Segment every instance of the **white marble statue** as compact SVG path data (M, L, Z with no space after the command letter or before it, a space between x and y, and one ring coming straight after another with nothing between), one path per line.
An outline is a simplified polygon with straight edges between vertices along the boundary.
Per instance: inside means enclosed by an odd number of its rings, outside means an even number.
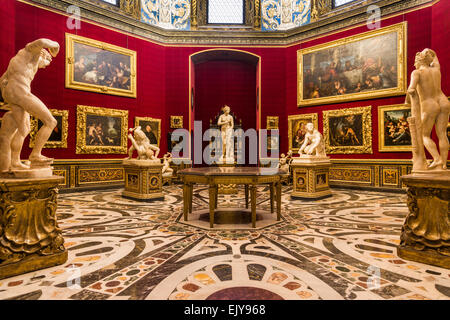
M439 61L435 52L430 49L426 49L417 53L415 59L415 68L417 69L412 72L410 84L407 93L407 104L411 104L411 116L408 120L411 125L411 135L413 147L413 171L436 170L447 170L447 164L449 144L447 134L447 128L450 111L450 104L446 95L442 92L441 85L441 74ZM439 151L434 141L430 138L433 127L435 127L435 131L439 141ZM427 149L433 158L432 164L427 165L424 147Z
M289 173L290 171L290 165L292 161L292 150L289 150L287 154L282 153L280 156L278 168L279 168Z
M170 163L172 162L172 154L169 152L167 152L163 157L163 162L162 173L163 177L171 177L173 174L173 169L170 167Z
M314 127L313 123L308 123L306 126L306 132L303 144L299 150L300 158L303 155L314 156L324 158L322 157L326 157L326 154L322 134L316 129Z
M43 102L31 93L31 83L39 69L49 66L52 60L59 53L60 47L58 43L47 39L40 39L29 43L12 58L5 73L0 78L0 87L1 97L11 110L4 115L0 132L0 174L23 172L31 172L30 167L21 162L20 155L24 140L30 131L30 114L40 120L43 124L36 135L34 147L29 157L32 169L44 168L48 171L43 175L52 175L50 165L54 160L41 155L42 149L57 124L56 120Z
M134 150L135 152L136 150L138 155L137 160L157 160L158 155L161 150L156 146L151 144L148 138L142 130L140 126L129 129L130 133L128 137L132 143L132 145L128 151L128 159L132 159Z
M223 147L224 151L222 155L222 160L228 161L234 161L234 144L233 140L234 126L234 121L233 116L230 115L230 106L225 105L223 109L223 114L219 116L218 122L217 124L221 127L221 131Z

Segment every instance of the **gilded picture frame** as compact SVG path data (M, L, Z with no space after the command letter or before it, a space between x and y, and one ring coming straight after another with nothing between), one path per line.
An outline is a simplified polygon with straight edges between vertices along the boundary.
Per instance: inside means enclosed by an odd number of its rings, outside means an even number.
M142 130L146 135L149 139L151 144L155 145L160 146L161 134L161 119L157 119L149 117L135 117L135 127L140 126L141 126Z
M183 116L170 116L170 128L176 129L179 128L183 128Z
M329 154L373 154L372 143L372 127L371 106L366 107L362 107L339 109L335 110L323 111L323 131L326 153Z
M288 129L289 149L296 153L300 148L303 143L306 132L306 124L310 122L314 123L314 127L318 129L318 113L311 113L307 114L292 115L288 116Z
M266 129L269 130L274 130L279 128L279 117L277 116L267 116L266 121Z
M377 98L402 95L406 93L407 83L407 21L391 26L359 34L297 51L297 101L298 107ZM328 58L333 57L333 62Z
M128 110L121 110L98 107L77 105L77 135L76 154L127 154L128 115Z
M66 88L120 96L135 98L137 97L137 52L135 51L87 38L68 33L66 33L66 53L65 68L66 70L65 83Z
M378 124L379 152L408 152L412 150L411 136L408 123L407 118L411 116L411 110L410 106L403 104L380 106L378 108Z
M48 141L44 144L44 148L67 148L68 128L68 122L69 110L48 109L57 121L57 124L49 138ZM34 148L36 135L41 127L43 122L32 116L30 121L31 127L30 134L29 147Z

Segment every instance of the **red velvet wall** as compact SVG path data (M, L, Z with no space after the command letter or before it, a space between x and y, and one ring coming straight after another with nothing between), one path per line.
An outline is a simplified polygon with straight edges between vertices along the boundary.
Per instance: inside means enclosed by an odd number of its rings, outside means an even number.
M319 127L321 131L323 127L323 111L344 108L368 106L372 106L372 140L373 154L349 155L331 155L332 158L344 159L349 158L372 159L411 159L411 152L405 152L387 153L378 151L378 106L404 103L405 96L392 97L317 106L303 107L297 108L297 59L296 54L297 50L336 40L342 38L369 31L365 25L348 30L301 43L301 44L287 48L286 89L286 103L287 115L319 112ZM442 72L445 78L446 71L450 71L450 64L447 63L448 57L448 45L444 39L447 35L444 28L444 24L448 24L443 17L439 23L434 22L436 17L445 15L446 6L448 11L448 1L441 1L440 7L430 7L382 20L381 27L384 27L405 21L408 23L407 56L407 64L408 84L409 86L410 75L414 68L414 60L416 52L423 50L425 48L437 48L442 66ZM432 40L432 25L436 25L440 29L434 33L440 34L442 44L438 44L434 47ZM443 85L444 93L450 89L447 80Z
M169 129L170 115L184 115L184 128L189 128L189 56L194 53L211 47L163 46L86 22L82 22L81 30L68 30L66 24L66 16L12 0L3 0L0 9L0 33L2 37L2 50L0 50L0 73L4 72L11 57L29 42L41 37L46 37L59 42L61 46L60 54L47 69L39 71L32 85L32 92L44 101L48 107L69 110L69 137L67 149L46 149L43 154L60 159L119 158L123 155L75 155L76 133L76 105L86 105L129 110L129 127L134 126L134 116L147 116L162 119L161 152L167 151L166 136ZM297 50L344 37L367 31L367 27L363 26L287 47L230 47L256 54L261 57L261 128L266 128L266 116L280 116L281 151L285 152L288 148L287 127L287 116L293 114L319 112L319 127L322 131L322 110L372 105L373 137L373 155L332 155L333 158L396 159L410 159L410 153L378 153L378 133L377 106L402 103L405 96L360 101L330 105L298 108L296 104L297 98ZM65 31L137 51L137 99L88 92L64 88L65 68L64 62L65 50ZM448 20L445 13L449 11L449 1L443 0L433 6L394 17L382 21L382 27L404 21L408 21L408 80L413 67L415 53L427 46L437 50L442 65L443 89L446 94L450 94L448 51ZM197 109L195 118L208 121L218 111L216 106L228 102L238 118L242 118L245 127L256 126L256 118L246 106L247 102L247 89L239 93L243 100L229 102L215 101ZM197 76L190 81L197 82L201 79L205 85L218 76L212 71L205 68L204 73L207 78ZM22 157L24 158L30 153L26 143ZM245 81L237 76L234 81ZM201 82L195 84L202 86Z

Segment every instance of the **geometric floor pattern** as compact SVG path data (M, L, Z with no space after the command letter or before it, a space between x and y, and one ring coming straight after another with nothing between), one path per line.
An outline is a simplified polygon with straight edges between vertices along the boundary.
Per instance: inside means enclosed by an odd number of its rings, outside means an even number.
M182 223L182 188L178 185L164 187L165 200L148 203L138 202L122 198L120 190L111 190L65 194L59 195L57 212L59 225L62 229L69 255L68 261L62 265L6 279L0 280L0 299L72 299L77 300L104 299L117 300L138 299L206 300L243 299L249 300L360 299L419 299L450 299L450 270L400 259L396 254L401 228L407 213L406 195L343 189L333 189L333 196L319 201L290 200L291 187L283 187L282 220L263 228L249 229L236 225L232 228L202 228ZM194 190L193 210L208 209L208 188L200 186ZM226 207L243 206L244 190L239 188L237 195L219 195L219 205ZM264 187L258 187L257 209L271 210Z

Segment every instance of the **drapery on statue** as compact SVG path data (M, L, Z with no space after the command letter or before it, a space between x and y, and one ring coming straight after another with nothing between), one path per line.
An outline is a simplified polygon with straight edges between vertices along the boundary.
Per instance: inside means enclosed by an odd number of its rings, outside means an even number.
M303 144L299 150L300 158L304 154L309 155L313 155L314 152L316 157L326 157L325 147L324 146L322 134L316 129L314 127L313 123L307 123L306 128L306 132Z
M24 140L30 131L30 114L42 121L43 125L37 133L35 141L35 145L29 157L31 168L39 168L49 167L53 159L45 157L41 154L43 146L49 138L53 130L57 124L56 120L43 102L31 93L31 83L39 69L49 66L52 60L59 53L60 47L58 43L47 39L40 39L33 42L29 43L12 58L6 71L0 78L0 86L1 98L12 109L4 115L0 132L0 149L2 153L0 156L0 174L16 170L25 170L30 169L29 165L21 164L20 155Z
M234 120L232 115L230 115L230 107L226 105L223 108L223 114L219 118L217 123L221 128L221 132L223 147L222 159L232 159L234 162L234 145L233 138Z
M435 52L430 49L426 49L417 53L415 59L415 68L417 69L412 72L410 85L407 92L406 104L411 104L411 116L408 120L411 128L411 133L413 153L413 171L434 170L447 170L447 164L449 143L447 135L447 128L450 110L450 104L447 98L442 91L441 86L441 74L439 61ZM439 142L439 152L435 143L430 136L434 125ZM432 162L428 167L427 165L424 147L427 149L433 158Z
M140 126L129 129L130 133L128 136L133 145L129 148L128 153L129 156L128 159L132 159L134 150L136 150L138 155L137 160L156 160L161 149L154 145L150 144L150 141L142 130Z

